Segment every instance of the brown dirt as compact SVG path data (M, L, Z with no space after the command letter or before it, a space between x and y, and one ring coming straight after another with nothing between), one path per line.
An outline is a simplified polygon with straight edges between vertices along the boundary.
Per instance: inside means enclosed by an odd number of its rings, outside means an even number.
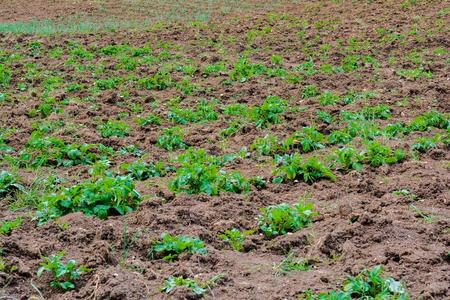
M70 225L64 232L54 221L39 227L26 211L11 212L3 201L0 220L9 220L20 214L27 220L9 235L0 237L4 261L19 268L11 274L0 272L0 295L24 300L42 293L44 299L193 299L187 290L180 289L168 296L158 292L163 280L172 274L205 279L224 272L225 278L206 295L206 299L295 299L303 291L310 289L320 291L338 288L347 276L356 274L365 267L383 264L387 274L405 283L412 299L450 299L450 196L449 149L441 147L420 156L418 160L409 159L399 164L375 169L366 167L361 171L338 175L336 183L321 181L310 185L300 182L268 185L266 189L244 195L226 194L216 196L171 194L166 187L167 178L157 178L137 183L137 188L146 199L134 213L102 220L75 213L60 218L57 223ZM336 24L327 29L320 29L311 24L306 30L306 41L315 49L326 42L332 44L328 54L328 62L339 62L342 56L335 41L353 36L373 42L377 40L376 29L382 27L397 33L408 33L414 21L418 29L418 37L408 36L402 41L374 45L361 51L373 55L381 64L375 73L370 66L361 66L357 73L318 74L305 78L300 84L288 84L278 78L258 77L225 87L219 83L229 78L224 74L204 79L198 71L193 77L193 82L212 89L182 97L182 107L193 107L199 98L216 98L220 104L238 103L259 104L269 94L289 99L292 106L307 107L304 111L286 114L282 123L263 130L250 127L222 143L218 133L228 125L224 116L215 122L184 125L189 145L205 149L216 155L234 152L250 144L255 138L270 133L283 137L302 127L314 123L316 109L323 109L316 101L300 99L299 93L304 85L315 84L320 89L342 94L351 89L373 91L378 95L364 103L356 103L348 110L357 110L366 105L387 104L393 108L393 117L378 124L406 121L430 109L450 113L449 55L450 45L448 16L438 19L436 15L446 4L442 1L418 1L417 5L402 10L396 1L374 1L370 4L353 4L346 0L334 5L329 1L309 1L288 10L290 14L313 23L319 20L336 20ZM90 87L96 79L89 70L78 72L63 63L68 57L66 52L60 59L50 59L45 53L56 46L67 50L67 40L75 41L87 48L115 44L127 44L138 47L148 43L159 53L158 40L172 44L171 52L202 66L220 59L232 63L247 49L251 61L269 64L271 55L277 53L284 57L283 67L288 68L306 60L305 44L298 41L299 26L287 17L271 19L261 13L251 17L231 18L222 23L211 23L204 28L177 24L144 31L120 31L113 33L83 34L43 37L1 34L0 42L7 53L21 53L25 59L12 63L11 87L24 80L26 62L35 63L41 71L58 73L68 82L78 82ZM149 154L148 161L167 159L172 155L154 145L161 128L171 123L164 120L161 127L151 126L142 130L132 122L133 114L127 103L141 103L144 115L150 112L166 116L168 99L181 93L174 89L162 91L130 90L130 99L122 100L118 90L102 91L90 101L79 101L90 94L87 89L73 94L57 89L51 93L58 100L73 98L60 114L52 114L45 120L63 120L66 125L52 134L69 142L103 143L116 149L132 143ZM222 230L232 227L256 230L258 211L261 207L284 202L292 203L306 194L310 194L320 215L309 228L270 240L257 233L249 237L243 253L233 252L217 236ZM8 90L11 100L0 105L0 127L16 128L15 134L8 138L8 145L21 150L32 131L32 123L43 120L28 117L27 112L40 103L40 82L27 82L28 91ZM64 293L55 291L48 286L48 277L36 278L35 274L43 255L51 255L60 250L93 270L78 281L76 290ZM207 244L209 255L186 256L173 263L148 260L147 251L151 241L164 232L197 236ZM89 2L55 5L48 12L43 10L48 1L36 1L32 16L22 9L22 0L1 7L2 22L35 18L53 19L70 10L89 12L96 9ZM423 51L427 69L433 72L432 79L405 80L395 74L395 69L413 67L402 59L414 48ZM125 111L132 115L125 119L132 129L127 138L102 138L96 131L96 124ZM275 277L273 268L290 252L316 261L312 270ZM270 178L272 166L269 159L253 157L234 162L231 168L249 176L258 175ZM42 172L55 173L67 179L66 185L89 178L86 165L68 168L42 168ZM423 222L410 207L411 200L391 193L400 189L407 189L419 197L413 204L434 218L432 222ZM117 63L113 57L96 57L89 64L101 63L107 67L100 76L125 76L128 72L113 68ZM267 25L272 31L267 36L257 37L250 46L246 40L246 33L252 29L263 29ZM392 142L406 148L418 137L435 132L413 134ZM32 170L20 169L22 180L28 188L36 175ZM133 72L140 77L152 75L158 67L145 65ZM42 43L41 53L31 54L26 45L37 40ZM137 237L124 253L124 231L129 236ZM446 48L447 54L437 58L430 53L438 47ZM126 156L114 158L113 167L135 158ZM324 108L335 115L342 107ZM441 26L436 20L443 20L442 30L426 33ZM406 106L399 105L406 95L410 99ZM155 98L160 105L155 109L149 105ZM173 76L178 80L183 77L174 71ZM398 59L389 64L389 56Z

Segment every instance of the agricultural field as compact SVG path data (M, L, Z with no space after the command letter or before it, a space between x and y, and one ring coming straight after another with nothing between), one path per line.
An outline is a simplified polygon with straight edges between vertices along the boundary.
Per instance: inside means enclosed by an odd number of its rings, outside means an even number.
M305 299L310 300L391 299L450 299L450 4L446 1L423 0L385 1L316 0L312 1L236 1L232 0L186 1L107 0L83 1L7 1L0 8L0 299Z

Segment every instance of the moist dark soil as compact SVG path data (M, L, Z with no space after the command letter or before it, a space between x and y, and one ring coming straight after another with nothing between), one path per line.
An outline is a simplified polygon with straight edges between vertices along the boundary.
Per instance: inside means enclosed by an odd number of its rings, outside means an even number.
M397 1L335 1L302 1L297 5L286 6L277 12L260 12L250 16L235 15L204 25L173 24L144 30L46 36L0 34L1 51L22 54L22 60L12 63L9 99L0 104L0 128L14 128L15 132L7 138L7 144L17 150L24 147L36 123L62 120L66 125L51 134L70 143L102 143L117 149L132 144L147 153L147 161L167 160L182 151L169 152L155 145L162 128L172 126L165 118L170 98L181 96L180 107L194 107L201 98L215 98L219 106L234 103L260 105L268 95L276 95L289 100L290 106L302 108L285 114L281 123L262 130L251 126L224 140L218 132L227 127L227 118L221 115L217 121L183 125L187 144L215 155L236 152L269 133L283 138L304 126L315 124L317 108L338 116L340 110L356 111L365 106L388 104L392 110L391 119L373 121L380 125L402 121L406 122L428 110L450 113L450 52L449 15L440 16L446 1L419 1L414 5L403 9ZM30 210L9 210L11 195L1 200L0 221L9 220L22 215L25 223L8 235L0 235L1 256L8 266L17 266L14 272L0 272L0 297L15 299L43 298L56 299L195 299L189 290L179 289L168 295L160 291L164 279L172 275L206 280L222 272L225 277L207 292L205 299L295 299L305 290L324 291L339 288L347 276L376 265L384 265L386 275L404 283L412 299L450 299L450 150L442 146L397 164L337 174L337 182L321 181L311 184L296 182L272 184L244 195L223 193L218 196L175 194L167 189L168 177L136 181L136 189L145 197L138 209L124 216L113 216L104 221L75 212L39 227ZM62 88L50 92L58 101L71 99L61 113L54 113L45 119L29 117L28 112L41 102L41 82L29 81L27 91L15 89L26 75L25 65L32 62L43 72L64 77L64 81L91 87L97 79L90 70L78 71L64 63L68 57L66 51L60 58L50 58L46 53L57 46L68 50L68 41L74 41L87 49L114 44L127 44L134 47L149 45L159 53L161 41L170 45L171 56L179 55L181 63L188 61L202 67L222 59L231 66L241 55L248 54L249 60L269 65L273 53L283 57L282 67L288 69L310 59L309 51L318 51L322 45L333 45L323 53L329 62L338 62L343 58L342 49L350 37L370 41L370 48L361 46L361 52L372 55L380 64L375 72L370 65L361 65L356 73L313 74L295 85L278 78L258 76L241 83L223 84L229 77L226 73L205 77L198 71L192 75L191 81L207 89L185 96L174 88L161 91L131 90L125 100L117 90L102 91L92 96L88 89L69 93ZM291 234L268 239L258 232L257 219L261 207L284 202L293 203L308 194L319 214L311 226ZM63 292L48 287L49 276L35 277L43 257L65 250L65 256L86 265L92 271L80 277L73 291ZM208 255L183 256L173 263L149 259L147 253L151 242L165 232L199 237L207 245ZM376 96L350 107L332 106L322 107L316 101L300 97L303 86L314 84L321 90L343 95L350 90L375 92ZM228 168L249 176L273 177L271 158L253 156L233 162ZM99 122L113 118L123 111L130 114L125 120L132 129L126 138L102 138L96 129ZM426 62L425 69L432 71L432 78L406 79L397 75L395 70L415 68L403 58L415 48ZM40 168L40 174L56 174L66 179L63 184L69 186L89 178L88 166ZM217 235L231 227L256 230L246 241L243 252L232 251ZM314 261L312 270L276 275L273 267L284 259L288 253ZM114 57L96 56L85 64L107 66L101 76L127 76L128 72L118 67ZM0 21L23 20L25 15L21 0L6 5ZM133 122L134 116L156 113L163 117L163 125L140 127ZM30 16L51 19L73 8L55 3L49 10ZM407 149L418 136L432 136L435 132L412 134L389 142ZM392 34L405 34L404 39L379 44L378 28L384 28ZM38 174L33 169L18 169L24 188L30 187ZM147 77L158 71L158 65L143 65L132 72L136 77ZM112 161L113 168L136 159L129 155L115 157ZM270 28L270 33L248 40L248 31ZM85 1L75 4L77 12L91 9L92 5ZM35 41L41 42L40 52L32 53L28 45ZM130 107L132 103L140 103L143 111L135 115ZM402 189L417 196L413 199L392 192ZM433 218L428 223L411 205ZM323 133L330 131L332 125L317 125ZM291 17L307 21L309 25L304 28ZM446 52L439 57L432 54L438 47ZM36 1L33 6L44 5L48 1ZM173 76L178 82L183 76L174 72ZM0 161L2 169L7 169L7 161ZM417 36L407 34L415 28ZM63 231L61 224L69 225Z

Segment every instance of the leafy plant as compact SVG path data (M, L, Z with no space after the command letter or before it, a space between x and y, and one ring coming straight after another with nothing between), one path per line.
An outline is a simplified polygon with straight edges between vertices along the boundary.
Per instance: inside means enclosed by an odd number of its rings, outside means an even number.
M128 164L121 164L121 168L126 170L134 179L140 180L144 180L155 177L160 177L164 176L167 172L167 168L165 166L163 162L158 162L155 164L151 163L147 163L139 160Z
M9 234L12 230L17 228L22 224L23 220L21 217L17 217L16 219L10 221L6 221L0 222L0 235L3 234Z
M285 112L287 104L287 101L276 96L268 96L262 104L262 105L253 108L250 113L251 115L251 119L254 121L257 128L265 127L269 124L276 124L280 123L279 115Z
M148 114L147 116L139 118L136 119L136 124L142 127L149 125L160 125L161 123L161 118L158 116L154 114Z
M105 138L112 137L112 136L123 137L127 136L129 132L129 128L127 124L122 121L116 120L108 120L107 122L98 126L97 128L100 132L101 136Z
M258 218L258 225L260 230L266 237L271 238L291 232L295 232L310 225L313 217L318 214L314 211L312 203L299 203L301 202L291 205L284 203L270 206L260 209L260 214Z
M171 276L165 280L164 283L163 287L161 289L162 292L168 293L172 292L176 287L180 286L184 286L191 290L195 295L202 296L206 291L206 289L202 287L194 280L187 278L186 279L180 276L179 277Z
M334 182L336 178L330 169L325 166L315 157L311 157L305 160L297 153L295 153L291 155L286 155L276 158L280 166L273 171L274 175L276 176L272 182L279 183L288 180L302 179L306 182L311 183L323 178L326 178Z
M331 124L333 121L333 116L329 113L325 111L319 110L318 111L317 109L316 114L319 120L326 124Z
M370 300L381 299L404 300L408 300L409 297L402 283L391 278L382 278L383 266L376 266L369 270L367 269L362 271L355 277L349 277L344 283L342 288L337 291L323 292L316 294L312 292L308 292L304 294L302 299L311 300L335 300L339 299L343 300L360 299L366 299Z
M308 85L304 87L301 94L302 96L302 98L309 98L314 97L320 94L316 86L312 85Z
M247 236L253 234L253 230L251 230L241 231L235 228L231 228L233 229L226 229L224 233L219 235L219 238L224 241L228 243L233 250L238 251L243 251L244 247L243 246L245 239Z
M173 86L174 86L174 84L173 80L169 74L165 72L159 71L152 76L140 79L138 82L139 85L144 88L148 90L164 90Z
M64 257L64 252L59 252L59 253L50 257L44 257L44 262L40 262L40 267L37 272L37 276L39 277L45 272L50 272L53 278L49 285L53 288L59 288L63 290L70 290L75 288L75 284L74 281L78 279L84 273L90 271L83 265L77 266L76 261L72 259L67 261L66 265L60 260Z
M290 136L284 141L283 140L282 146L283 150L288 151L296 149L300 149L302 152L306 153L315 150L323 148L324 136L313 127L303 127L302 130L296 132Z
M426 153L429 150L437 147L437 143L439 140L439 136L436 136L432 138L422 137L417 138L414 144L411 145L411 149L422 153Z
M389 106L385 105L376 105L374 106L366 107L361 110L361 114L368 120L379 119L386 119L390 118L391 114L391 110Z
M18 183L16 176L4 170L0 170L0 196L3 196L16 190L23 190L23 186L22 185Z
M251 78L264 73L266 71L266 67L264 65L260 64L250 64L246 58L241 58L237 60L237 61L233 66L233 68L229 75L231 80L236 81L244 82Z
M345 129L341 130L333 130L327 137L327 142L332 145L343 145L347 144L353 140L353 136Z
M273 135L269 134L265 136L261 138L261 137L256 138L249 148L251 151L255 151L261 155L265 155L265 156L274 154L278 151L279 147L279 143L277 137Z
M88 181L77 184L69 188L65 188L58 193L49 194L44 197L39 205L36 213L36 217L41 225L47 221L72 212L80 211L87 215L93 215L103 219L110 215L118 214L123 215L135 209L138 205L140 201L140 197L138 193L134 188L134 184L132 180L129 176L122 176L112 177L104 176L95 181Z
M170 110L168 114L168 119L176 123L181 124L186 124L189 122L199 122L206 121L217 120L217 114L214 109L213 105L205 100L201 100L199 104L197 105L195 110L189 109L183 109L175 107Z
M319 97L319 101L320 105L326 106L329 105L334 105L338 102L340 101L340 97L330 92L323 92Z
M10 81L11 73L9 69L5 65L1 64L0 65L0 87L2 88L6 88L8 85Z
M333 160L338 170L344 171L353 170L361 170L362 168L363 157L354 149L350 147L343 147L345 148L338 149L334 152L331 159Z
M185 149L187 145L183 142L184 134L184 133L181 127L175 126L176 127L167 128L163 129L163 132L158 139L156 145L169 151L172 151L178 149Z
M162 233L160 240L153 241L153 242L149 250L148 254L151 259L158 259L160 258L166 261L173 261L177 259L179 255L183 253L198 254L207 255L207 250L203 242L199 239L186 236L182 235L178 236L173 236L167 233Z
M401 161L405 158L405 154L403 150L399 149L393 150L387 146L385 146L376 141L372 141L374 142L370 142L366 145L366 149L363 154L364 156L364 160L369 164L374 167L378 167L385 164L393 164Z

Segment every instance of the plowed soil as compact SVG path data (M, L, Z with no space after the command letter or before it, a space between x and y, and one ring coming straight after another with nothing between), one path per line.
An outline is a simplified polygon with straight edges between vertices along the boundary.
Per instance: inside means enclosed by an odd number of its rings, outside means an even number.
M185 143L215 155L236 152L269 133L282 139L302 127L315 124L322 133L330 132L334 125L316 124L316 109L322 109L337 117L341 110L357 111L365 106L388 104L393 112L390 119L372 121L381 126L398 121L407 122L428 110L450 113L450 15L441 12L449 5L442 1L420 1L403 9L397 1L302 1L297 5L286 6L275 12L258 12L251 16L231 15L219 21L198 25L176 23L143 30L46 36L0 34L1 54L20 54L22 58L12 63L7 102L0 102L0 128L16 130L5 142L18 151L24 147L36 125L60 120L64 124L50 134L71 143L101 143L117 150L132 143L145 152L147 161L167 160L175 155L155 145L162 128L172 126L165 118L171 97L181 96L181 107L194 107L201 98L216 99L218 106L234 103L258 105L269 95L276 95L289 100L290 106L301 108L283 114L282 122L264 129L248 126L225 140L218 134L227 126L228 118L219 114L218 121L181 125L186 133ZM270 183L262 190L253 189L247 194L222 193L218 196L175 194L167 189L168 177L136 181L136 189L145 197L138 209L124 216L113 216L105 220L73 213L39 227L33 217L33 209L10 210L14 195L0 199L0 220L10 220L21 215L25 220L21 227L0 238L3 261L18 268L13 272L0 272L0 299L28 299L32 297L48 299L195 299L188 290L178 289L170 295L159 291L165 278L172 275L203 279L222 273L225 277L205 295L205 299L295 299L305 290L324 291L339 288L345 279L367 267L383 264L386 274L404 283L412 299L450 299L450 149L441 144L436 148L397 164L375 168L366 166L360 171L336 172L337 182L323 180L312 184L302 182ZM127 98L121 93L125 88L107 90L92 94L89 89L97 79L132 74L139 78L152 75L160 69L157 64L140 65L131 73L119 67L116 58L95 54L91 60L79 60L93 69L78 71L74 65L66 64L71 42L90 49L117 44L127 44L133 47L148 45L157 53L164 51L160 43L169 44L170 61L195 63L200 71L205 65L224 60L229 71L240 56L246 53L250 61L271 66L271 55L276 54L283 58L282 68L290 69L312 57L317 64L321 54L329 64L338 64L344 56L341 50L349 46L350 36L360 41L358 51L373 57L380 63L376 70L369 64L363 64L353 73L318 73L304 77L300 83L289 83L277 77L259 76L227 85L228 72L206 77L197 70L190 80L206 89L184 96L175 87L161 91L129 88ZM293 203L307 194L320 214L309 228L268 240L258 232L257 219L261 207L284 202ZM64 249L66 256L86 265L91 271L79 279L74 290L66 292L50 289L47 276L37 278L36 273L43 256L48 256ZM208 255L187 255L172 263L148 259L147 252L151 242L163 232L200 237L208 247ZM34 64L40 72L53 76L61 76L65 82L80 83L87 88L70 93L62 87L52 90L50 95L59 101L67 100L62 112L50 114L47 118L29 116L28 112L41 103L41 80L27 80L26 65ZM373 91L377 96L344 108L340 105L322 107L315 100L301 98L301 91L305 85L316 85L320 91L329 91L341 95L349 91ZM65 179L62 185L69 186L89 178L88 166L62 167L22 168L16 170L25 189L31 188L37 176L55 174ZM273 179L271 158L252 155L236 160L227 167L244 175ZM96 130L98 123L116 117L121 111L129 114L123 120L132 128L126 138L102 138ZM256 231L245 241L244 252L233 251L217 236L225 229L234 227ZM312 270L276 274L273 267L284 259L288 253L314 261ZM397 69L411 69L418 66L405 58L414 49L422 60L420 66L433 74L431 78L406 79L397 74ZM444 132L434 129L428 132L418 132L386 142L407 150L416 138ZM152 125L141 128L132 121L135 116L156 113L164 119L160 126ZM8 5L9 17L2 15L0 21L23 20L20 1ZM55 5L51 10L31 16L53 18L69 7ZM137 159L129 154L111 159L112 168ZM380 43L379 28L384 28L388 34L405 36ZM64 50L62 56L52 59L47 53L58 47ZM261 32L268 28L268 32L249 39L250 30ZM36 40L42 45L37 53L29 47ZM408 190L415 198L395 194L399 190ZM139 113L133 112L131 103L138 103L142 109ZM172 76L176 82L184 77L174 70ZM25 82L27 90L16 89L20 82ZM1 159L1 169L9 169L7 162ZM102 72L92 71L101 64L105 67ZM90 5L82 4L79 10L90 9ZM435 49L444 49L443 53L437 56Z

